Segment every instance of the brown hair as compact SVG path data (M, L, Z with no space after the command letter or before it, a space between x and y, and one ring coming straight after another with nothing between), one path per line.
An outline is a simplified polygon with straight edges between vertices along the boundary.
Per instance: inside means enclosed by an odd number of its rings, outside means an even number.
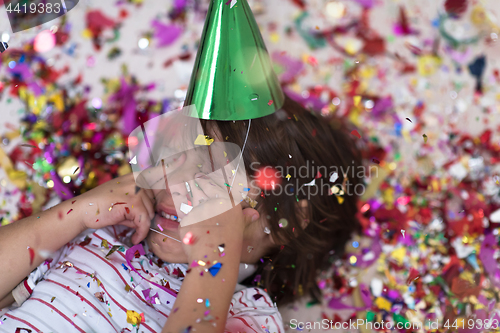
M252 120L243 158L247 172L254 177L256 172L254 162L258 162L260 166L270 166L278 170L295 170L295 172L284 171L292 177L288 180L282 175L282 185L289 183L295 184L293 192L271 193L258 198L258 211L268 218L268 225L274 240L281 245L260 262L256 277L250 278L264 288L279 305L293 301L306 292L317 298L321 296L316 281L318 271L329 266L333 252L337 256L342 255L345 245L353 232L359 232L360 226L355 216L357 212L357 197L353 191L362 181L358 175L361 159L360 153L341 122L335 118L322 116L309 111L287 96L284 105L281 110L272 115ZM249 121L217 121L216 125L224 139L243 147ZM339 175L335 183L340 189L342 184L349 185L349 189L341 198L331 194L330 189L334 184L328 180L335 169ZM307 212L300 212L298 205L299 199L308 199ZM316 194L312 193L314 186L302 186L315 179ZM283 218L287 220L287 226L280 226L278 221ZM302 228L304 216L309 222L306 228ZM203 127L207 130L207 125L214 121L203 121ZM303 172L306 167L306 176L302 177ZM345 182L343 172L347 173Z

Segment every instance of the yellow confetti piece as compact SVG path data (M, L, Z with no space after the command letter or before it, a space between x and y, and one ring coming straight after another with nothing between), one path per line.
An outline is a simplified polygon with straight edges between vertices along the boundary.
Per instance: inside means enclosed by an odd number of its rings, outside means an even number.
M205 136L201 134L199 134L194 143L196 145L204 145L208 146L212 144L214 141L214 139L212 139L208 136Z
M427 135L425 134L423 134L424 143L426 144L428 139Z
M87 38L88 39L92 38L92 34L91 30L87 29L85 29L84 31L83 29L82 36L83 38Z
M391 309L391 302L386 299L382 297L378 297L375 301L375 305L380 309L388 311L392 310Z
M289 175L288 173L286 177L288 181L289 181L291 177L290 173Z
M198 265L203 266L207 265L206 264L204 261L200 260L196 263L198 263Z
M354 105L357 106L358 106L361 101L362 97L363 96L355 96L353 97Z
M344 202L344 198L340 196L337 196L338 203L341 204Z
M112 316L111 312L108 312L108 314L111 318Z
M127 310L127 323L131 324L135 326L139 325L142 321L142 317L138 312L131 310Z
M400 247L392 252L390 256L395 260L396 260L398 264L402 264L407 254L406 250L404 247Z
M131 289L130 286L128 284L125 286L125 289L128 293Z

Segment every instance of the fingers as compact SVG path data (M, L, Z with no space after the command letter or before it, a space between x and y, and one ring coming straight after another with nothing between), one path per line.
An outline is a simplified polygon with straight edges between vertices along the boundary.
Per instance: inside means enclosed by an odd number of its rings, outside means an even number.
M155 202L148 197L150 196L144 195L141 196L141 201L144 207L145 207L149 217L149 219L153 219L155 215L154 203Z
M136 231L135 232L131 239L134 245L138 244L139 243L146 238L149 232L150 225L150 221L145 214L138 214L134 220L134 223Z

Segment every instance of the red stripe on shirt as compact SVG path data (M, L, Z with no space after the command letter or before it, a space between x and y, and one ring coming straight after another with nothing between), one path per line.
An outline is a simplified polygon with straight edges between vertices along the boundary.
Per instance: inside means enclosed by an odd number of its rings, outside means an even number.
M125 285L129 285L128 284L123 277L119 272L118 269L109 262L99 255L95 253L89 249L83 246L79 246L86 251L87 251L100 259L113 269L117 274ZM147 302L141 297L137 291L133 290L131 291L144 303L149 306ZM166 317L168 318L168 316L162 312L161 311L157 311Z
M267 299L266 295L263 295L263 297L266 303L269 307L273 307L271 305L267 300ZM259 290L256 288L254 288L258 295L259 294L260 294Z
M5 313L7 314L3 314L7 317L18 321L30 327L36 331L37 333L41 333L41 331L34 326L28 322L20 318L14 316L8 313Z
M29 279L25 279L23 282L24 285L26 289L29 292L30 296L33 292L33 290L29 287L28 280Z
M72 293L76 296L80 297L80 299L89 305L103 317L108 323L108 324L114 328L117 333L118 331L105 315L98 309L89 301L82 295L78 293L68 286L66 286L56 281L49 279L45 279L45 281L53 283Z
M239 302L245 306L246 307L247 307L249 306L245 303L241 301L243 300L241 300L244 295L244 293L245 292L241 291L242 293L241 298L240 296Z
M274 315L270 315L270 316L275 324L278 330L278 333L281 333L280 327L277 323L274 317Z
M243 318L239 317L232 317L233 319L237 319L243 322L244 325L251 329L255 332L258 333L258 331L257 331L250 326Z
M31 297L26 301L34 300L32 301L37 301L47 306L53 310L65 319L79 331L80 332L85 333L87 333L78 326L69 318L61 312L55 307L48 303L38 298Z

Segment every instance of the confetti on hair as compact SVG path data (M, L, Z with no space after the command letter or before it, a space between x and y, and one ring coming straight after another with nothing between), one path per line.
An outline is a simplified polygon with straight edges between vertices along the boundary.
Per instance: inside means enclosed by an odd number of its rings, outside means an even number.
M359 139L361 139L361 136L357 130L353 130L352 132L351 130L351 134L355 136Z

